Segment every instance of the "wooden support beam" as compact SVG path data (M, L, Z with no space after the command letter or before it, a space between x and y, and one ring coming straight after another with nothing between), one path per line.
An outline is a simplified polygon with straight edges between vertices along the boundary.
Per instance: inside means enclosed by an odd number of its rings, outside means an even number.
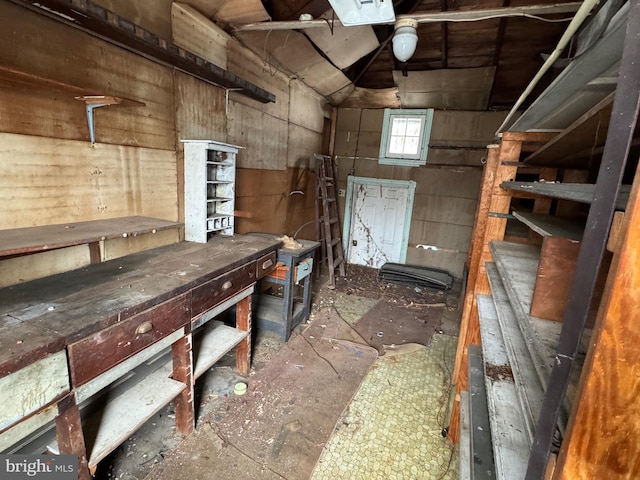
M172 346L173 379L183 383L186 387L174 400L175 408L176 428L179 433L186 436L192 433L195 428L195 420L193 366L192 343L192 334L190 333L179 339Z
M563 4L532 5L512 7L454 11L425 13L409 13L396 16L396 20L407 19L412 19L420 23L431 23L465 21L480 21L488 18L519 17L530 15L544 15L562 13L575 13L579 8L582 2L571 2ZM307 21L289 21L253 23L235 26L234 31L263 30L261 31L318 28L331 28L325 20L311 20ZM334 23L334 28L345 28L337 18Z
M91 480L94 472L90 472L88 465L86 454L86 446L82 426L82 422L79 409L73 396L69 395L58 402L58 415L56 418L56 438L60 454L78 455L78 480Z
M245 375L249 373L251 360L251 335L249 335L240 342L236 348L236 367L239 372ZM251 305L251 296L246 297L236 304L236 328L243 331L251 331L252 316Z

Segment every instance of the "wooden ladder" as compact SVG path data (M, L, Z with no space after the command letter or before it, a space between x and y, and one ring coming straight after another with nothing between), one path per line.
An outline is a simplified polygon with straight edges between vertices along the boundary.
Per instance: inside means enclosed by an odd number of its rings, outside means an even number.
M333 162L330 156L316 154L314 157L316 161L316 176L317 182L318 200L322 205L322 209L316 209L320 212L319 223L319 239L323 245L323 253L326 257L329 273L329 288L335 287L335 269L338 268L340 276L345 276L345 262L338 214L337 201L337 195Z

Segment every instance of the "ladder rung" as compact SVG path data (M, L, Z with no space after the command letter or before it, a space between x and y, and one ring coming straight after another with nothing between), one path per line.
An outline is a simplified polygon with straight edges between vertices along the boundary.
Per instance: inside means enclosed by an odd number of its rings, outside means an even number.
M326 199L328 202L335 202L336 200L336 198L331 197Z
M333 217L329 219L329 223L332 224L334 224L338 222L338 218L337 217Z
M344 260L342 256L338 256L340 257L335 258L333 262L334 266L334 268L343 262Z
M341 242L341 238L334 238L331 243L332 247L340 243Z

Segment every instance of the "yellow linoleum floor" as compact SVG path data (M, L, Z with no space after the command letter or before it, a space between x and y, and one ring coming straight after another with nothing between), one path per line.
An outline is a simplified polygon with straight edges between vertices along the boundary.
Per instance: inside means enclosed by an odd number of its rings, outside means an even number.
M436 334L429 346L416 345L414 349L404 347L396 354L391 351L377 359L345 413L324 450L312 476L312 480L335 480L339 479L360 480L441 480L458 478L458 451L442 435L449 398L449 382L457 341L456 337Z

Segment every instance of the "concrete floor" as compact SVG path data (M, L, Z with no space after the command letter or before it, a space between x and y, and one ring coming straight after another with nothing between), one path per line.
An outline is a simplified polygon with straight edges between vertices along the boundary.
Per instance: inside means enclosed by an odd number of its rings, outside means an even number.
M451 291L441 294L441 301L445 304L440 325L431 344L410 353L380 356L363 382L358 393L344 414L317 465L311 480L340 478L349 479L434 479L457 478L457 450L441 437L441 430L445 427L449 400L449 373L452 368L460 315L458 307L461 284L455 283ZM117 479L141 480L182 442L173 425L174 416L170 405L153 418L106 460L101 463L95 480ZM322 308L333 305L346 323L354 324L378 302L380 296L375 292L371 295L346 294L340 289L327 289L326 278L315 281L311 321ZM205 418L233 394L233 385L245 379L233 371L234 359L231 353L201 378L198 397L200 419ZM255 342L251 376L272 359L283 346L279 338L270 332L259 332ZM372 455L374 447L382 449ZM383 458L393 459L385 462Z

